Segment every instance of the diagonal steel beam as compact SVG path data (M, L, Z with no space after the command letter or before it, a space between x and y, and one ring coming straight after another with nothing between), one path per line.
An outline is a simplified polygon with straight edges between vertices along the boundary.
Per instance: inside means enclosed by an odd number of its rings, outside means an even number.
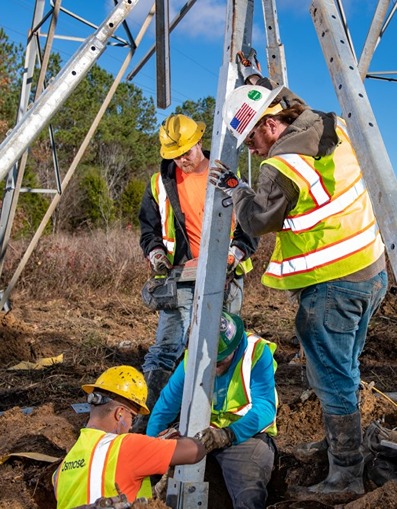
M362 79L364 80L368 72L369 66L381 34L383 23L386 17L387 12L390 0L379 0L365 43L359 60L358 68Z
M267 44L266 48L268 71L268 76L279 85L288 86L287 70L285 56L284 47L281 42L279 30L276 4L275 0L262 0L262 6L263 10L266 36Z
M18 160L26 149L35 139L46 124L61 107L106 48L106 41L110 38L139 0L122 0L115 8L94 34L88 38L82 46L44 92L30 110L23 117L0 146L0 181L4 177L13 164Z

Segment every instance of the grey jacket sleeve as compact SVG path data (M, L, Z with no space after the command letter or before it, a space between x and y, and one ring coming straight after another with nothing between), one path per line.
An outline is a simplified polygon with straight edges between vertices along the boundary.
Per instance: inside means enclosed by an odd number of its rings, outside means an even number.
M293 182L282 175L271 166L262 165L259 179L257 192L249 188L237 189L233 196L234 205L238 222L246 233L253 236L259 236L271 232L276 232L282 230L284 219L288 213L295 205L297 200L298 194Z

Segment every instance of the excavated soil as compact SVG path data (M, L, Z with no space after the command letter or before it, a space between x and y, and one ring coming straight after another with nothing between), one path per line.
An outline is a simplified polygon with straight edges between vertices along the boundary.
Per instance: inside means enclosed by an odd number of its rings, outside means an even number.
M127 363L139 368L148 347L153 340L157 322L157 314L147 310L141 303L138 286L127 295L113 295L110 291L94 293L77 289L70 298L29 298L21 291L15 290L12 310L0 317L0 434L0 509L54 509L56 505L51 486L51 476L58 462L74 442L88 415L76 412L70 405L85 402L80 384L94 380L106 367ZM304 362L300 359L293 326L295 307L288 300L285 293L264 288L260 284L261 263L257 259L256 268L247 278L244 304L242 312L246 327L277 343L276 359L278 363L276 378L280 402L278 417L279 434L277 438L278 456L269 491L268 507L287 508L313 508L330 507L352 509L397 508L397 482L392 480L380 487L365 477L366 495L350 503L325 505L317 501L298 502L288 499L287 489L292 486L313 484L325 477L327 469L327 462L300 463L292 454L293 447L301 442L322 438L322 422L319 402L307 387ZM371 324L366 346L361 359L362 378L364 382L362 414L364 430L373 420L379 420L389 428L397 427L397 406L394 400L397 389L397 310L396 288L392 280L387 297ZM230 509L231 504L216 465L208 459L206 476L209 481L209 509ZM36 363L43 359L63 354L63 361L40 369L10 369L23 361ZM45 462L42 457L28 458L21 453L38 453L52 457ZM156 507L166 507L158 502Z

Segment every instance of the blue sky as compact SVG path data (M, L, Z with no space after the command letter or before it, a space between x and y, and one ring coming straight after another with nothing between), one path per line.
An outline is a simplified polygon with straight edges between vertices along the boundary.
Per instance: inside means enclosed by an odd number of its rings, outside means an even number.
M166 110L158 110L158 120L162 120L178 105L189 99L196 100L209 96L216 96L219 69L222 63L226 0L198 0L171 35L171 106ZM309 12L310 0L277 0L277 6L281 41L285 49L289 86L314 108L340 113L340 109ZM397 170L397 144L394 119L397 115L397 83L367 79L365 83L368 95L393 166ZM25 45L33 14L34 0L1 0L1 13L0 24L12 41ZM377 2L376 0L344 0L343 4L357 55L360 55ZM369 71L397 71L397 15L395 15L377 47ZM101 24L114 3L110 0L64 0L61 5L95 24ZM253 37L253 43L264 70L266 67L266 43L261 0L255 0L255 21ZM156 97L155 58L151 59L133 80L134 84L142 89L145 95ZM61 13L56 34L83 38L92 33L91 29ZM126 49L109 47L101 57L98 63L110 72L117 72L126 54ZM151 5L151 0L140 0L128 19L130 30L135 37ZM127 74L138 64L154 41L154 22L148 30L135 54ZM61 40L55 40L54 49L60 53L65 62L73 55L81 43ZM186 2L178 0L170 0L170 20ZM126 38L122 28L116 33L121 37Z

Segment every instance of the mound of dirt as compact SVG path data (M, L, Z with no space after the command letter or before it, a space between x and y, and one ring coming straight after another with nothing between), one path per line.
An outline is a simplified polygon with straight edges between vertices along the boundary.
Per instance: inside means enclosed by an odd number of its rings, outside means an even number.
M51 476L59 461L77 438L79 430L86 422L87 414L76 413L70 405L85 402L81 387L82 383L91 382L106 368L118 364L131 364L139 369L148 347L154 339L158 315L145 309L138 296L141 288L136 288L128 295L97 294L84 292L74 294L72 298L34 299L17 292L13 299L13 310L1 316L0 326L0 432L2 439L0 446L0 509L55 509L56 505L51 486ZM256 269L247 277L242 315L247 328L277 343L276 359L278 363L276 379L280 403L278 414L278 459L269 490L269 507L326 507L309 501L298 504L285 498L288 486L307 485L320 481L327 473L327 462L316 461L308 466L298 461L291 452L296 444L322 438L322 418L319 402L307 386L304 361L299 356L299 347L294 334L295 309L283 293L260 286L261 263L256 263ZM363 428L378 419L390 428L397 426L397 406L391 397L396 392L397 344L396 295L392 287L381 309L372 321L365 349L361 360L362 378L365 382L362 394ZM366 479L367 495L344 506L348 509L396 507L396 484L391 482L379 487ZM217 466L208 458L206 475L210 483L209 509L228 509L232 506ZM23 361L37 363L41 358L57 357L62 354L64 360L41 369L9 369ZM45 461L22 456L27 452L44 454L54 459Z

